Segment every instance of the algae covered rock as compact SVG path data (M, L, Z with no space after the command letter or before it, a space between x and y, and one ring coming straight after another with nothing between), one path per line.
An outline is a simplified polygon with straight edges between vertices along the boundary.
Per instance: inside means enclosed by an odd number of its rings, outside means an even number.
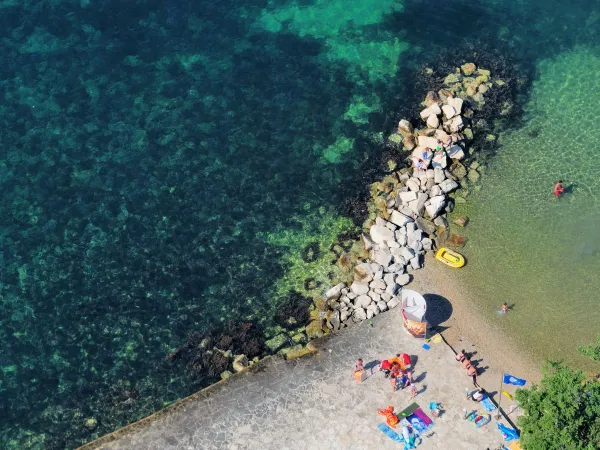
M282 347L287 343L288 337L286 334L282 333L266 341L265 344L270 351L274 353Z

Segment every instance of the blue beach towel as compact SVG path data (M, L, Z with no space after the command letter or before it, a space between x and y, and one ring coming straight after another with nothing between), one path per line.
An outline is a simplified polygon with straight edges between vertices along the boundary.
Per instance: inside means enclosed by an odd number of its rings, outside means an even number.
M395 431L388 425L384 423L380 423L378 426L379 429L390 438L395 441L401 443L405 443L405 441L401 435L400 435Z
M481 401L481 403L488 412L494 411L496 408L496 407L493 403L490 398L486 397Z
M519 438L518 432L514 429L506 426L500 423L497 423L497 426L501 433L502 433L504 441L508 441Z

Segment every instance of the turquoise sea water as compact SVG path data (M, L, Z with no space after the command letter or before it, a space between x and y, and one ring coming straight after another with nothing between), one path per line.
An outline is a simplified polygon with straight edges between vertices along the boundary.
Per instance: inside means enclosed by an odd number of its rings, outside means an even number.
M537 63L537 75L525 107L524 126L501 135L499 153L491 159L481 183L481 190L470 196L467 204L458 206L454 214L466 214L472 219L465 233L470 239L464 251L471 262L462 275L463 281L472 285L477 297L477 305L490 320L496 321L537 359L562 359L594 369L589 361L578 355L577 347L595 342L600 315L597 305L600 292L600 164L600 129L597 125L597 106L600 101L600 55L594 47L585 46L566 51ZM559 179L563 180L567 192L557 201L553 194L553 186ZM514 311L504 316L497 316L496 312L504 301L514 305Z
M429 84L421 69L428 64L440 74L469 59L491 62L489 68L518 67L522 102L529 105L529 80L549 71L581 46L593 56L600 26L597 1L557 2L446 1L440 4L424 1L200 1L0 1L0 181L2 188L0 223L0 448L71 448L146 415L218 378L206 370L191 370L167 358L193 334L232 327L251 320L263 339L273 327L274 309L297 291L309 297L319 292L308 287L327 282L332 271L329 247L364 219L365 184L377 178L389 157L399 157L382 140L401 116L409 115ZM535 115L530 109L521 124L517 115L500 126L529 127ZM572 121L564 133L576 140L575 125L593 127L593 117ZM319 249L316 260L305 261L301 256L309 244ZM592 183L564 199L568 206L581 192L593 194ZM586 57L577 60L588 70L593 66ZM593 170L588 158L579 169ZM593 215L582 222L594 229ZM572 269L574 278L588 272ZM584 266L590 252L583 246Z

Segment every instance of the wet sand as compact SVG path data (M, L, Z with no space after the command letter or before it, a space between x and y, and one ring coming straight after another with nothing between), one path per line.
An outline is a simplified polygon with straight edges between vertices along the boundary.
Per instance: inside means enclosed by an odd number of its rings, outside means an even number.
M476 359L485 358L480 365L491 367L483 377L496 376L499 382L503 371L522 378L526 378L529 383L541 380L541 361L535 360L525 351L520 349L518 343L492 322L482 317L476 306L477 296L469 286L464 284L454 276L457 269L448 268L436 260L431 255L427 255L424 268L414 273L415 279L408 287L425 295L428 303L428 320L435 325L439 324L444 329L443 334L448 343L457 350L464 349L468 352L477 351ZM499 296L499 309L501 305L501 296Z

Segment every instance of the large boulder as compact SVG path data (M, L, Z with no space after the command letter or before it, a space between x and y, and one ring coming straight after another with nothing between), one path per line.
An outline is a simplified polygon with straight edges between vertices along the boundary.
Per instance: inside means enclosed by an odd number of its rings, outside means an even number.
M390 221L396 225L400 227L404 226L408 223L413 221L413 219L395 210L393 210L391 214Z
M354 271L354 281L360 283L367 283L372 280L374 276L374 272L371 267L370 263L362 263L355 266Z
M394 308L400 304L401 302L400 298L396 296L395 295L392 299L387 302L387 306L389 310L390 309Z
M382 250L378 250L378 251L373 252L373 257L374 261L381 265L384 269L385 270L391 264L392 260L392 255Z
M424 102L427 107L429 107L433 105L434 104L440 104L441 100L438 94L434 91L428 91L425 98Z
M339 311L335 311L329 316L328 320L328 324L327 324L329 328L334 330L335 331L339 330L341 323L340 313Z
M439 185L443 192L445 193L449 193L458 188L458 183L450 179L446 179Z
M454 117L457 113L453 106L449 105L445 105L441 107L445 118L448 120Z
M329 289L325 294L326 299L328 300L333 299L337 299L339 298L341 294L341 290L345 287L345 283L339 283L339 284Z
M354 300L354 304L355 308L367 308L367 307L372 301L371 297L367 295L364 294L359 296Z
M405 204L409 202L417 199L417 193L413 191L410 191L406 192L400 192L397 197L400 198L401 202Z
M414 136L412 135L407 135L403 137L402 143L406 150L411 151L409 150L413 150L416 146L416 141Z
M446 245L454 247L463 247L466 243L468 239L464 236L459 235L454 233L452 233L446 240Z
M434 180L436 184L440 184L441 183L445 180L445 176L444 171L441 167L435 167L434 170Z
M366 294L369 290L369 286L367 283L363 283L353 282L350 288L352 292L359 296L362 295Z
M386 241L394 241L394 231L384 226L378 225L373 225L370 229L370 236L373 241L377 244L382 244Z
M448 156L452 159L459 160L463 159L465 156L463 149L458 145L453 145L447 152Z
M361 308L357 308L353 311L352 318L353 322L357 323L367 319L367 315L365 309Z
M457 112L459 115L462 111L463 103L464 103L462 99L458 97L451 97L447 99L447 104L448 104L454 107L454 108Z
M418 196L417 202L414 209L417 216L422 216L425 209L425 205L428 199L429 199L429 195L426 193L421 192Z
M442 112L438 104L436 103L433 104L427 108L421 111L420 116L423 120L425 120L432 115L438 115Z
M419 136L418 139L418 143L419 147L424 147L432 149L435 149L438 145L438 141L435 137L423 136Z
M434 219L443 209L445 205L445 195L440 195L430 199L428 203L425 208L430 218Z
M462 118L459 114L449 121L448 125L450 133L455 133L461 131L464 127L464 123Z
M467 216L459 216L452 222L455 224L461 227L465 227L468 223L469 219Z
M434 169L437 168L445 169L447 166L447 157L445 152L443 151L438 151L440 152L436 152L433 158L432 162L432 166Z
M426 123L429 128L436 128L440 125L440 121L437 115L430 115L427 119Z
M461 180L467 176L467 170L463 164L462 164L456 160L452 165L450 169L450 172L459 180Z
M467 174L467 176L468 180L472 183L476 183L479 179L480 177L479 173L475 170L474 169L470 169Z
M375 279L368 285L373 289L380 289L385 290L385 289L387 286L386 282L382 279Z
M419 192L420 190L420 183L418 179L416 178L411 178L406 182L406 185L411 191L415 192Z
M396 281L402 287L410 283L411 279L411 275L407 274L402 274L397 276Z
M419 228L420 229L428 235L430 235L434 234L437 228L433 222L422 217L418 217L416 220L416 223Z
M439 186L438 185L434 185L430 190L430 193L431 197L434 197L442 194L443 192Z
M404 119L403 119L399 121L398 128L398 133L402 134L404 136L408 136L413 134L414 130L413 126L412 125L408 120Z

